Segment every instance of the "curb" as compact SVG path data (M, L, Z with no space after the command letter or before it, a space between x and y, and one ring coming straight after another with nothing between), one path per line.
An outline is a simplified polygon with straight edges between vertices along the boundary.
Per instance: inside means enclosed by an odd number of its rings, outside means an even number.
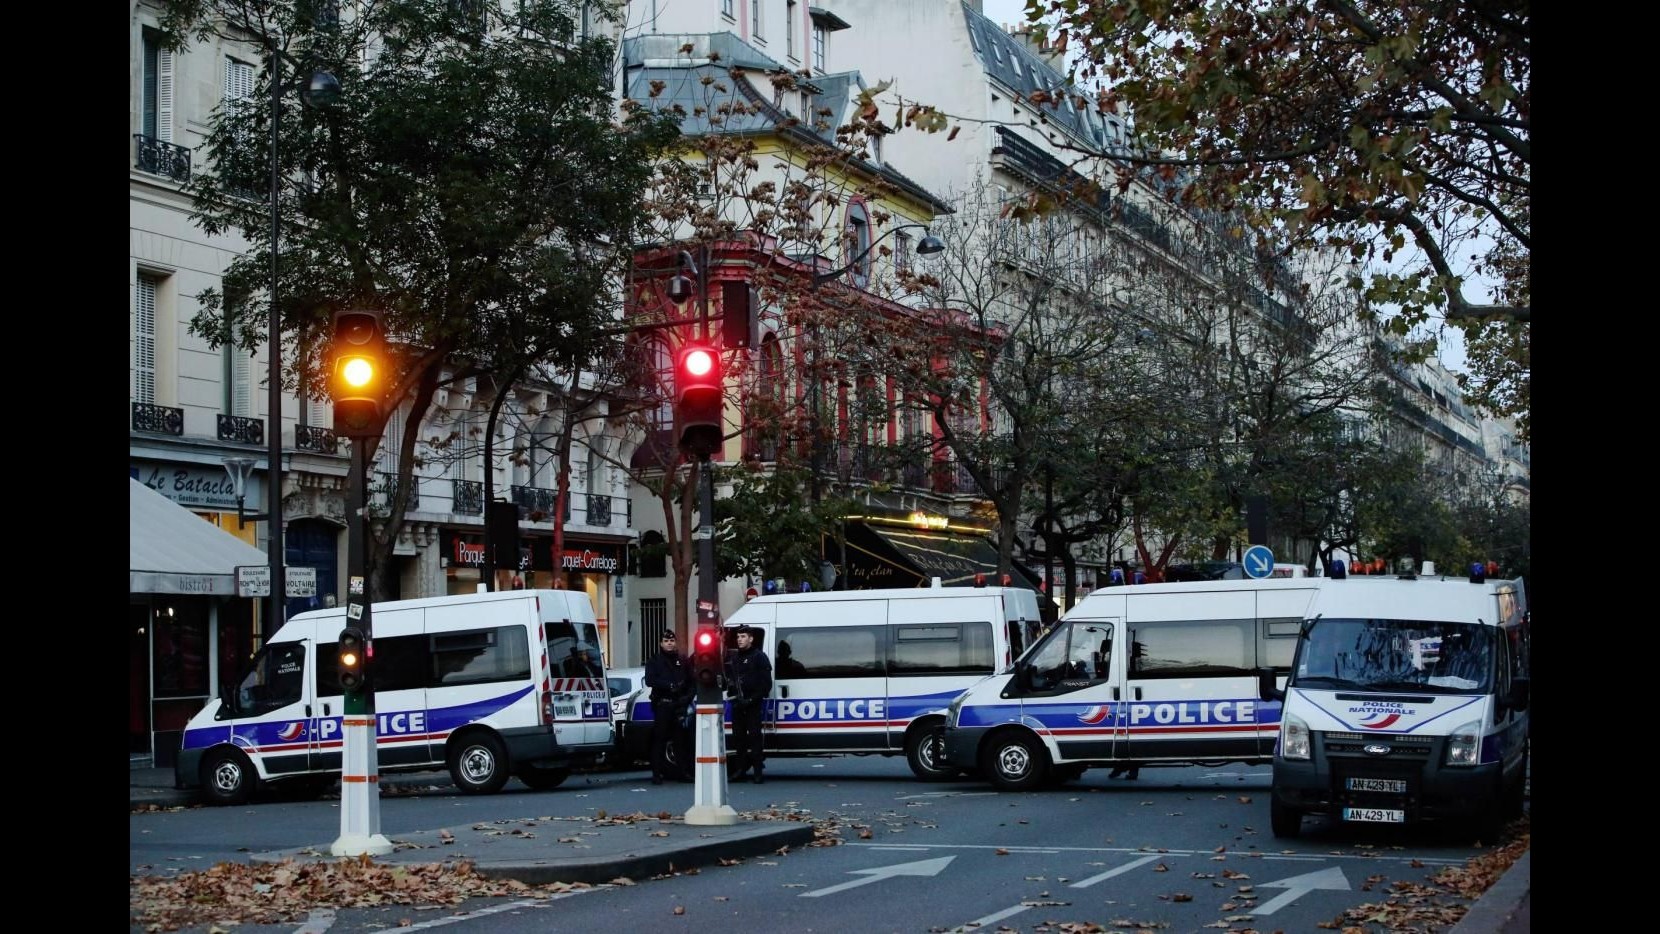
M1449 930L1447 934L1492 934L1503 931L1520 909L1524 913L1519 930L1527 930L1525 915L1528 909L1530 890L1530 865L1531 849L1521 855L1497 881L1484 892L1471 906L1459 923Z

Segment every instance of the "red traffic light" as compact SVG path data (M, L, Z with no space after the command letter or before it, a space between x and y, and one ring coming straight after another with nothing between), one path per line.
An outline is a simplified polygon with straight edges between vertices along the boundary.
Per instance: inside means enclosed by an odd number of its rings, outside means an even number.
M717 642L717 638L712 629L705 629L698 632L696 639L696 649L700 652L712 651L716 646Z
M702 457L710 455L719 450L723 435L723 376L717 351L706 343L687 343L677 354L674 391L674 413L678 439L681 447L690 453Z

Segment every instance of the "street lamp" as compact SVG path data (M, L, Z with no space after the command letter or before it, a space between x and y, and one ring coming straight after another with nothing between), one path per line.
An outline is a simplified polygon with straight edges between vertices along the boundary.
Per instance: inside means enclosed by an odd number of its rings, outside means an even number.
M257 514L246 514L244 510L247 480L255 463L254 458L242 456L229 456L222 458L222 462L231 480L237 505L238 529L242 529L247 522L266 521L270 519L270 511Z
M267 438L269 491L266 515L269 527L269 559L271 586L268 632L275 632L284 623L286 592L282 497L281 375L279 279L280 204L281 166L279 155L279 136L283 91L301 87L300 80L286 86L282 80L282 62L288 56L279 49L273 36L269 42L271 77L270 90L271 140L270 220L271 228L268 327L268 410L270 422ZM304 81L301 99L306 106L327 107L338 99L342 87L336 77L327 71L312 70ZM245 468L242 481L237 483L239 528L243 520L241 505L246 473ZM232 469L227 459L227 471Z
M815 288L846 273L864 260L870 252L886 238L902 230L916 228L922 228L925 232L915 251L920 255L930 255L941 252L944 248L943 242L927 232L927 226L922 224L904 224L889 229L873 241L868 246L845 265L830 272L815 274L811 286Z

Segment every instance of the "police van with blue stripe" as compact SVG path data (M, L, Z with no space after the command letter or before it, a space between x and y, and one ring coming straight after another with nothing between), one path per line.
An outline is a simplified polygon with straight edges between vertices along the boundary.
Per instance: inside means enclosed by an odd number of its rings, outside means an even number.
M1012 587L941 587L934 587L818 592L753 597L726 622L727 653L735 652L735 630L749 626L761 632L760 647L773 662L774 690L763 706L763 742L768 758L844 754L904 755L916 777L939 781L959 773L944 761L941 739L947 705L968 686L1009 667L1042 628L1036 592ZM635 701L626 737L649 737L652 712L649 702Z
M375 698L378 771L382 773L448 768L457 787L465 793L495 793L512 774L534 789L553 788L564 781L573 766L591 764L612 746L612 724L602 658L595 669L579 670L574 649L588 648L598 657L597 624L588 596L576 590L517 590L375 603L372 614L372 655L367 670ZM346 622L345 607L299 613L280 628L255 655L241 678L188 722L175 768L177 787L200 788L209 803L240 804L262 786L318 795L341 776L344 698L337 676L337 639Z
M948 764L958 769L978 771L1001 789L1030 789L1046 782L1076 778L1092 767L1138 768L1147 765L1239 762L1264 765L1272 761L1280 724L1281 705L1275 694L1288 676L1302 620L1324 579L1304 577L1135 584L1095 589L1075 606L1005 674L979 683L951 701L943 741Z

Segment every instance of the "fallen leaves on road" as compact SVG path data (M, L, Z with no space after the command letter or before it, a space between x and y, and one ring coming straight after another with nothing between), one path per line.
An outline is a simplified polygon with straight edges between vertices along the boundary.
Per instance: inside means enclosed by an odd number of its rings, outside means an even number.
M129 893L131 920L149 932L172 931L185 927L232 924L273 924L303 920L313 907L372 907L386 905L455 905L474 897L518 897L543 898L589 886L577 882L532 886L516 881L487 879L476 874L471 863L408 865L386 865L366 856L327 862L287 860L269 864L220 863L208 869L169 877L141 877L130 880Z
M1347 934L1366 934L1379 930L1397 934L1428 934L1455 926L1469 910L1466 902L1478 898L1530 848L1530 819L1526 815L1510 826L1506 842L1498 848L1466 861L1463 867L1443 867L1425 884L1399 880L1389 886L1390 893L1384 902L1362 904L1346 910L1334 920L1319 924L1324 929L1340 928Z

